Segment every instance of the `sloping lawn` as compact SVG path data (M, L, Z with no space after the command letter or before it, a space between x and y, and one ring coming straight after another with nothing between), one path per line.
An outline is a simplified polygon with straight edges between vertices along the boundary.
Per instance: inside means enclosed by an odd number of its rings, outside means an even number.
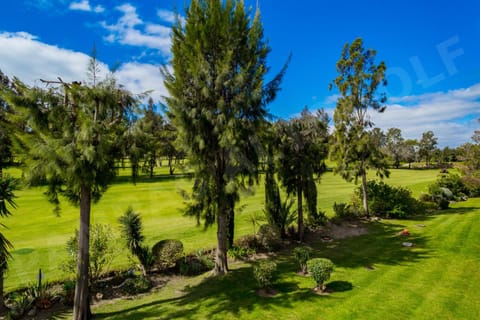
M295 273L297 267L288 251L273 258L279 263L279 276L275 286L280 293L271 299L256 296L251 264L245 263L232 264L233 270L225 277L212 278L208 275L191 278L178 277L172 279L165 287L154 293L129 300L106 302L93 308L99 319L379 319L480 319L480 254L480 199L473 199L466 202L455 204L453 208L440 214L411 220L385 220L369 225L369 234L330 243L314 242L315 256L330 258L335 264L336 268L327 286L335 292L328 296L319 296L312 293L313 280ZM412 236L404 238L396 234L406 226L410 231ZM416 244L412 249L401 245L405 240Z
M215 246L216 232L215 226L206 230L201 226L197 226L194 218L183 216L181 210L184 206L183 200L177 191L181 189L188 190L191 185L191 180L180 176L168 177L166 167L161 167L157 173L162 175L153 179L141 178L135 185L128 181L128 173L124 169L121 175L109 189L98 203L92 206L92 223L106 223L111 225L114 230L118 230L118 218L130 205L142 215L147 243L151 245L162 239L181 239L187 252L202 248L211 248ZM67 240L78 226L79 210L63 200L61 215L56 217L52 212L53 206L47 202L41 187L17 191L17 199L18 209L14 210L12 216L1 220L10 229L1 231L14 244L13 257L6 278L6 291L35 282L40 267L47 282L66 278L68 275L61 270L60 265L67 257L65 246ZM340 177L329 172L323 175L318 190L318 207L329 215L333 213L332 206L334 202L349 202L355 184L346 182ZM254 194L244 195L239 206L244 206L242 212L236 215L236 236L253 233L253 227L249 217L254 213L262 213L264 198L264 185L261 181ZM391 178L386 183L406 186L412 189L415 195L427 190L427 185L436 179L439 170L392 170ZM112 268L127 268L129 264L126 249L113 262ZM20 171L11 168L10 173L20 177Z

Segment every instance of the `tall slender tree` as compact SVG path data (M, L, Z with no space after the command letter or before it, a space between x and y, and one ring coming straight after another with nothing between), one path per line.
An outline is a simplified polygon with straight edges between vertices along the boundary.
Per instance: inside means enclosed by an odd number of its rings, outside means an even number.
M328 115L322 110L318 111L316 115L311 113L305 108L302 112L300 117L292 119L288 121L279 121L278 126L280 139L279 148L279 156L278 175L288 194L296 195L297 199L297 215L298 237L301 242L304 238L304 228L303 199L305 198L310 217L317 218L317 194L316 181L320 179L321 174L325 172L326 167L324 161L328 155Z
M400 163L404 157L405 153L405 141L403 137L399 128L391 128L387 130L386 137L386 148L387 152L394 162L394 167L398 169L400 165Z
M358 38L350 44L344 44L340 60L336 64L338 75L333 82L340 94L334 114L334 141L331 151L331 159L336 162L335 172L340 174L348 181L362 179L363 203L365 214L369 216L367 196L367 172L369 168L375 169L380 177L388 176L387 164L375 141L374 137L371 133L373 124L369 117L368 110L381 112L385 111L386 94L376 94L379 87L386 84L385 72L386 68L385 62L375 63L376 50L364 49L362 38Z
M234 207L239 198L239 190L246 185L254 183L258 170L259 155L261 145L258 133L266 114L266 105L273 100L277 92L286 67L267 85L264 80L268 69L266 60L269 48L263 38L263 30L258 9L252 21L245 8L243 1L227 0L192 0L187 11L185 22L178 20L172 31L172 73L163 67L165 83L170 95L166 100L170 119L177 129L180 138L189 154L190 165L194 168L195 181L193 188L193 201L186 212L205 218L207 226L217 222L217 246L214 272L221 275L228 272L226 251L228 236L233 237L232 230L227 227L234 219Z
M91 85L76 82L68 83L61 80L44 81L46 88L30 87L18 81L14 82L18 94L10 97L10 102L18 108L24 111L28 120L28 124L34 134L31 139L32 147L29 151L29 162L26 168L26 177L30 184L46 183L48 187L46 194L55 205L59 204L59 193L80 207L79 245L73 319L78 320L89 319L91 315L88 277L89 269L89 242L91 205L92 201L98 201L116 175L115 161L121 154L120 142L126 115L137 102L133 96L118 85L113 77L109 76L103 80L94 79Z
M438 140L435 136L433 132L429 130L423 133L422 132L422 137L420 141L418 142L419 150L419 155L424 158L425 158L425 163L426 167L430 167L433 153L435 151Z

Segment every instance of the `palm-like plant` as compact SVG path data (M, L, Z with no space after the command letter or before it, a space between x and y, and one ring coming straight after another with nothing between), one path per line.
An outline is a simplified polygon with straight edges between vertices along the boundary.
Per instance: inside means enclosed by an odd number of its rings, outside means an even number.
M16 197L14 193L17 187L17 181L13 178L9 176L6 176L0 179L0 217L6 217L11 215L10 207L14 209L17 207L15 200ZM4 278L4 274L8 267L8 260L11 256L10 251L13 247L10 241L0 232L0 309L4 307L3 298ZM0 225L5 226L1 224Z

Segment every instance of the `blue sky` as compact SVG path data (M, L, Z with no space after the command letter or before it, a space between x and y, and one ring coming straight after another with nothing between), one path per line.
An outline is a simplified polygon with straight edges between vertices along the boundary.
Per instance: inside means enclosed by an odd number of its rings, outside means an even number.
M479 129L480 107L480 0L450 1L405 0L393 3L385 1L302 1L258 0L267 40L272 49L269 59L272 75L281 68L290 53L293 57L277 100L270 107L270 113L284 118L296 115L305 105L311 109L324 108L331 114L335 106L336 92L328 90L328 85L336 76L335 63L339 59L342 46L358 37L362 37L366 46L377 50L377 60L386 62L389 85L385 88L389 98L387 110L382 115L371 113L372 120L383 129L399 127L406 138L420 138L422 132L432 130L439 139L439 146L456 146L469 141L473 131ZM158 100L166 94L157 66L168 63L170 58L169 32L175 10L182 14L188 0L127 1L73 0L0 0L0 69L9 76L15 76L32 85L40 85L39 78L54 79L59 76L66 80L84 80L87 60L94 44L97 48L98 56L105 68L116 66L119 81L134 93L154 89L152 95ZM246 4L255 8L257 0L245 0Z

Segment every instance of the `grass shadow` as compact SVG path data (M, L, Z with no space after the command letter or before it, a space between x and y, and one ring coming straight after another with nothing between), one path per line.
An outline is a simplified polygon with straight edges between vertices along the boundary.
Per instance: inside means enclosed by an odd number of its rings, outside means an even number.
M353 286L351 282L345 281L334 281L327 283L326 287L334 292L342 292L351 291L353 288Z

